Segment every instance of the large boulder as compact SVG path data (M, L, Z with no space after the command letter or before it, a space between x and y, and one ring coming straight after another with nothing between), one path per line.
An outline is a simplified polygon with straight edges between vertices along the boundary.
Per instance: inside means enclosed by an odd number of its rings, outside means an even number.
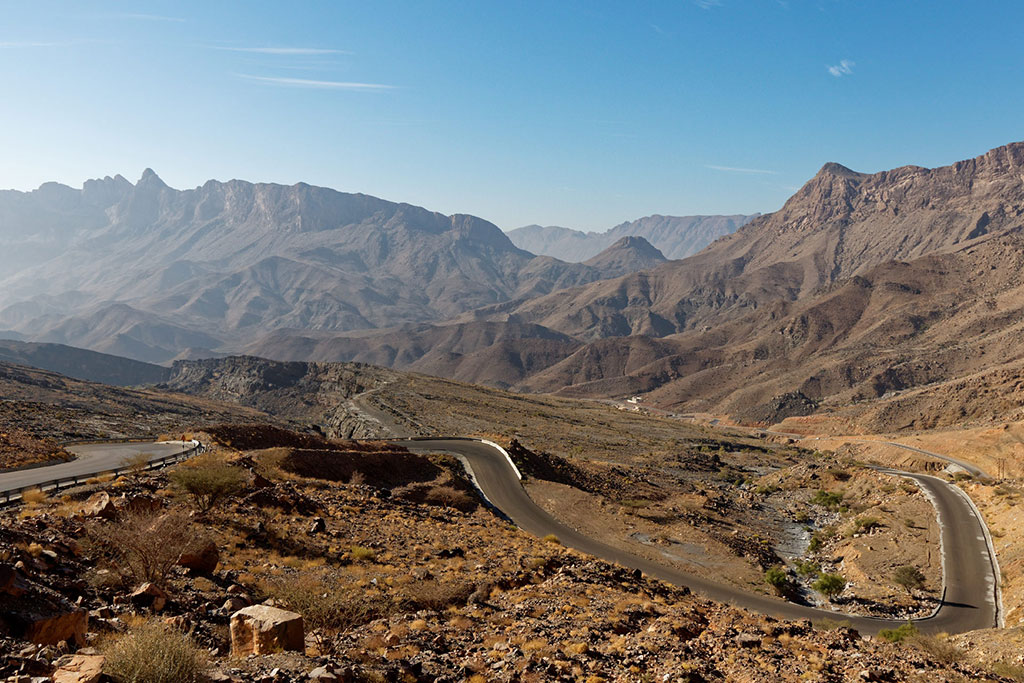
M303 652L304 648L304 626L302 616L293 612L265 605L255 605L240 610L232 615L230 622L232 656L260 655L289 650Z
M92 495L83 505L81 514L86 517L97 517L107 519L112 519L116 516L117 512L115 505L108 493L103 490Z
M215 571L220 559L219 550L214 542L210 541L202 545L184 552L180 557L178 561L179 565L199 574L206 575L212 574Z
M26 589L24 583L15 567L7 563L0 563L0 594L3 594L14 597L18 597L24 594Z
M53 683L98 683L102 680L105 658L101 655L89 655L78 654L62 656L54 662L56 669L51 677Z
M85 645L85 637L88 626L88 614L86 610L77 608L71 608L66 611L47 611L34 614L20 614L23 627L22 637L28 641L40 644L57 644L66 640L81 646Z

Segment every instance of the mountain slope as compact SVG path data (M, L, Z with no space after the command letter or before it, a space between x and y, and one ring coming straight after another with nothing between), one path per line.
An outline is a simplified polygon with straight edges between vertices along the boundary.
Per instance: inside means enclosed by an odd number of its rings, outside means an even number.
M236 348L256 335L279 328L342 331L445 320L481 306L528 298L622 274L625 259L608 266L568 263L520 250L494 224L467 214L446 216L418 207L301 184L292 186L212 181L192 190L173 190L148 168L135 186L119 176L86 183L82 191L50 183L31 193L0 192L0 246L20 256L5 267L0 287L0 326L32 339L79 345L155 362L165 362L189 348Z
M0 361L42 369L77 379L117 386L127 386L153 384L160 382L167 378L169 370L163 367L120 357L57 344L45 344L0 340Z
M612 245L594 257L584 262L585 265L595 268L611 277L615 277L652 268L663 263L667 260L661 252L642 237L627 236L620 239Z
M635 236L642 237L656 247L669 259L681 259L696 253L716 239L736 231L740 227L759 215L741 215L719 216L671 216L653 215L620 224L605 232L584 232L563 227L531 225L509 231L507 236L519 247L533 253L552 256L566 261L577 262L586 261L624 237Z
M793 301L835 281L855 275L888 260L913 258L975 242L1020 225L1024 207L1024 143L1014 143L973 159L933 170L910 166L871 175L855 173L836 164L828 164L775 213L757 218L732 235L723 237L693 257L621 278L539 297L510 310L506 307L474 312L475 319L501 319L510 315L583 339L640 334L665 335L694 329L775 300Z

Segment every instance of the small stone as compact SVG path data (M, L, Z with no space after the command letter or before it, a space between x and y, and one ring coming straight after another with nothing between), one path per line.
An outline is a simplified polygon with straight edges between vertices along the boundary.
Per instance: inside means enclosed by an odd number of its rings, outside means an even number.
M161 589L154 584L148 582L143 584L134 592L129 597L130 602L138 607L148 608L155 612L159 612L165 607L167 600L167 594Z
M236 595L232 595L227 598L221 607L221 609L230 614L232 614L250 605L250 601L243 597Z
M321 666L316 668L309 672L308 676L310 681L317 682L339 681L338 677L326 667Z
M735 643L742 648L755 648L760 647L762 639L759 635L747 633L741 633L735 637Z

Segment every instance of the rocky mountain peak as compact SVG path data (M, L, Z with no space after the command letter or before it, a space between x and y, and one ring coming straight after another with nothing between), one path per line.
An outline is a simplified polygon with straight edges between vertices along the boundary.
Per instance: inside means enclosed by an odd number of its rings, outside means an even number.
M166 188L168 187L151 168L146 168L143 172L141 177L136 186L138 189L147 188Z
M853 179L858 179L863 178L866 174L859 173L841 164L834 162L826 162L816 175L815 178L826 176L834 176Z
M625 236L597 255L583 263L586 265L598 268L607 273L622 275L651 268L667 261L663 253L641 236Z

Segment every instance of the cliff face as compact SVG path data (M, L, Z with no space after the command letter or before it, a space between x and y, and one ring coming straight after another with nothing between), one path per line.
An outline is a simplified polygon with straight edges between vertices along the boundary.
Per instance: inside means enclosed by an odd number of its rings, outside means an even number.
M277 362L246 356L236 356L225 358L174 362L169 378L160 388L216 400L241 404L288 420L318 425L327 438L377 438L392 436L388 427L357 402L358 398L398 378L397 374L382 368L342 363Z

